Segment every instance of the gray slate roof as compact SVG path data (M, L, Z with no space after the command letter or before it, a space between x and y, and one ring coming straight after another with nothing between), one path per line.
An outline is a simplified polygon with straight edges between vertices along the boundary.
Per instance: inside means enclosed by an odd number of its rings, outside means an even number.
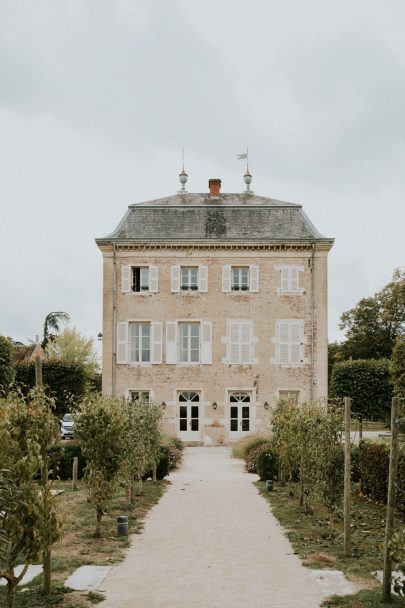
M322 236L315 228L303 211L301 205L284 202L251 194L222 194L217 198L211 198L207 193L181 194L137 204L132 204L115 230L105 237L96 239L96 243L118 242L250 242L323 241L332 244L333 239Z

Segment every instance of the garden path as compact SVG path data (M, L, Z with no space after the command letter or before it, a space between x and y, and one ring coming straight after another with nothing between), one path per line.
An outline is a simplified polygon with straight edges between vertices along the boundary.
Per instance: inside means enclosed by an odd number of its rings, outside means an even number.
M159 502L147 516L143 533L135 537L125 560L113 568L100 588L106 592L106 600L100 604L100 608L269 608L318 608L323 596L311 572L303 567L270 510L268 502L261 497L252 483L256 476L245 473L242 461L231 458L228 448L186 448L184 466L169 476L172 484Z

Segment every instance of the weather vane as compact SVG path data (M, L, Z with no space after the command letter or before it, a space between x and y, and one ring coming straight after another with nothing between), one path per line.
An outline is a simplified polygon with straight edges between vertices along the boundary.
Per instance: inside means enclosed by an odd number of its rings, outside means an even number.
M237 157L239 159L246 159L246 171L244 175L244 179L246 186L246 190L243 192L246 194L253 194L253 192L250 188L250 185L252 181L252 176L249 171L248 156L248 148L247 146L246 152L241 154L238 154Z
M182 170L180 174L179 173L179 178L181 185L181 190L177 192L179 193L177 194L186 194L187 192L185 189L185 185L188 179L188 175L185 171L184 166L184 146L182 149Z

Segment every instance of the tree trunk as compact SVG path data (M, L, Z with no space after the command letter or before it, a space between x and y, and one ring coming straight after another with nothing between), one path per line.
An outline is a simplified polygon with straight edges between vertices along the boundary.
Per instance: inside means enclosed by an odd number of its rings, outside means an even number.
M7 578L7 607L10 608L14 608L15 606L16 597L17 579L13 578Z
M303 483L304 482L300 481L299 499L299 506L302 507L304 506L304 488Z
M152 476L152 482L155 483L156 483L157 479L157 468L156 463L153 467Z
M95 529L94 534L93 536L96 538L100 538L101 536L101 523L103 512L102 508L99 506L97 506L96 511L96 525Z
M329 539L332 539L333 537L334 518L334 510L332 510L330 511L329 524Z
M129 503L131 507L134 504L135 500L135 496L134 481L132 477L130 481L129 496Z
M138 491L139 495L142 495L143 493L143 484L141 476L138 481Z

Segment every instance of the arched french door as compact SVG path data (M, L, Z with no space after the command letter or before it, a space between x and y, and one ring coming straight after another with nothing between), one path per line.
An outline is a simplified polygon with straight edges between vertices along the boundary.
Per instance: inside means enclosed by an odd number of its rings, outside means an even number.
M178 396L178 437L184 441L201 441L200 398L199 393L192 391L181 391Z
M253 425L252 424L252 418L251 395L249 392L239 391L234 391L229 394L229 435L230 439L236 439L246 435L252 432Z

